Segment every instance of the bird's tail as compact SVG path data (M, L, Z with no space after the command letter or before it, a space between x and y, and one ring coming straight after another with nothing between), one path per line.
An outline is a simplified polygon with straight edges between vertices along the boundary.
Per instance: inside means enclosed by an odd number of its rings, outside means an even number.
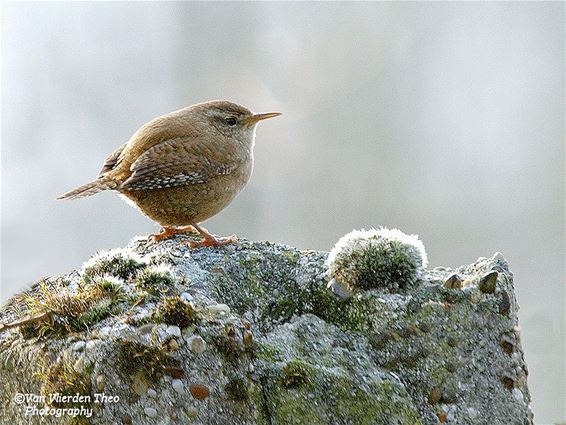
M107 177L101 177L101 178L83 185L77 188L58 197L57 199L75 199L90 196L102 191L114 189L118 187L118 183L115 181Z

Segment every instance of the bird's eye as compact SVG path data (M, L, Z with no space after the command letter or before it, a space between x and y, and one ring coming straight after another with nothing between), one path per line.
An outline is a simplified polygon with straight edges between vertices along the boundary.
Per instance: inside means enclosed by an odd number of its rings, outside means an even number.
M230 126L233 126L237 124L237 122L236 118L232 117L229 117L225 119L225 123Z

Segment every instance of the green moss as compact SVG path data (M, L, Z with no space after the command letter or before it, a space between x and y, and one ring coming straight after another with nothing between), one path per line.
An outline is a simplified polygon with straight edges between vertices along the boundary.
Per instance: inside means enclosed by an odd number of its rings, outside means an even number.
M62 337L71 332L80 332L85 330L110 315L120 311L120 305L126 298L120 284L116 281L109 278L95 277L88 282L80 281L76 292L70 294L66 285L58 284L54 286L50 286L45 283L39 285L39 293L27 296L25 300L28 305L28 314L32 316L46 314L44 320L23 326L19 329L24 338L37 337L41 338L52 337Z
M212 341L217 348L219 352L223 354L227 359L232 361L236 361L242 356L246 349L236 340L237 339L221 333L212 337Z
M427 262L424 247L415 235L407 235L395 229L391 230L383 228L359 231L355 230L341 238L329 254L329 266L331 277L344 284L352 291L379 288L392 292L397 292L405 290L416 285Z
M112 250L99 253L86 263L83 268L82 275L86 282L92 281L96 276L100 277L106 275L115 276L128 281L131 277L135 276L138 271L146 266L145 262L136 256L123 250Z
M154 319L153 317L149 315L150 316L137 317L133 316L129 316L124 319L124 323L136 327L140 327L146 324L151 323L155 320Z
M356 418L355 424L364 425L371 425L377 423L389 423L391 418L396 418L398 421L408 425L415 425L420 424L418 411L407 401L411 398L406 393L402 396L407 398L403 400L399 397L401 394L399 387L390 382L385 381L378 383L374 383L370 384L370 390L366 392L355 387L352 380L348 377L340 380L338 387L337 406L336 408L338 416L346 418L350 415Z
M355 296L347 300L340 299L327 291L325 287L321 285L313 290L312 299L312 308L309 312L319 317L328 322L336 325L344 330L351 331L368 331L375 327L375 321L382 317L382 305L370 294L365 294L362 296Z
M346 373L340 373L335 370L315 366L298 359L296 359L283 366L277 380L268 379L266 395L269 409L276 423L297 423L313 425L333 423L345 423L359 425L369 425L383 423L401 423L409 425L420 424L417 411L410 401L410 398L403 387L388 381L370 382L365 390ZM279 377L293 371L292 385L288 385Z
M433 365L430 369L429 376L430 381L433 386L440 386L444 385L448 378L454 374L444 367L443 363Z
M157 307L154 313L154 320L183 328L193 323L197 320L197 312L190 304L183 300L178 296L164 298Z
M282 256L290 263L294 265L295 264L299 261L300 257L300 252L292 250L285 250L281 252Z
M210 273L207 282L214 290L215 298L220 302L228 304L235 312L242 314L252 311L257 311L257 325L261 330L265 330L272 324L287 321L294 315L301 315L308 300L304 295L305 288L299 288L293 274L300 256L299 251L282 250L267 256L263 252L249 251L245 257L235 260L229 257L225 257L221 268L223 273ZM235 285L240 286L238 291L232 290Z
M257 343L256 348L255 355L258 360L269 362L275 362L281 360L282 353L278 347L265 343Z
M170 287L176 282L176 278L168 265L162 264L157 265L151 265L140 270L136 275L135 282L138 287L148 292L149 294L157 296L169 292Z
M233 310L241 314L252 309L257 305L266 305L270 295L264 286L260 278L252 271L245 269L241 269L246 271L245 278L232 280L230 277L213 273L208 276L208 282L214 289L214 293L215 297L219 302L228 304ZM232 289L237 285L241 288L236 291Z
M269 308L265 310L261 320L272 320L274 319L279 322L287 322L294 316L302 315L305 311L305 304L301 302L301 300L286 292L285 292L271 299L268 304ZM300 291L296 291L295 296Z
M109 316L118 312L119 310L115 300L105 298L93 303L90 309L80 315L69 322L70 328L74 331L80 331L85 330Z
M36 373L36 377L42 382L42 393L45 397L47 403L56 408L79 408L83 406L87 409L92 408L94 404L94 397L91 376L93 369L92 365L86 367L84 371L78 372L69 359L63 358L52 364L43 363L41 372ZM50 395L59 394L63 397L76 396L77 394L84 397L83 401L74 401L71 399L62 401L56 400L51 400ZM90 419L86 417L78 416L73 418L70 423L78 425L85 425L90 424Z
M164 374L168 367L178 367L177 361L164 352L159 348L147 345L134 341L120 339L115 341L118 348L118 370L125 376L131 378L141 373L148 382L156 382Z
M382 307L371 297L355 297L347 301L342 300L327 291L323 281L314 281L306 285L298 285L293 276L293 271L299 258L298 251L283 251L276 263L279 262L276 271L270 269L271 265L264 260L254 257L240 261L237 270L245 272L243 279L234 280L230 279L230 268L226 267L228 274L211 273L208 282L215 290L216 299L229 305L236 312L242 314L252 311L257 313L256 323L260 330L264 331L274 324L286 322L295 316L311 313L346 330L364 331L374 327L374 321L379 320ZM281 265L280 257L284 257L288 264ZM243 287L237 291L232 290L235 284ZM278 279L276 283L272 283L275 274ZM262 309L257 311L258 305Z
M294 359L286 364L282 369L282 372L280 380L281 385L286 388L294 388L302 386L309 383L309 375L313 373L312 368L306 363L298 359Z
M364 252L357 275L356 286L364 290L380 287L390 288L394 290L398 288L404 289L406 287L413 284L416 279L418 264L412 261L412 257L405 247L405 244L397 241L389 241L374 249Z
M127 296L126 300L127 304L131 306L135 306L143 304L148 300L149 294L145 291L135 291Z
M243 378L237 377L230 380L224 389L228 396L232 399L238 401L243 401L247 400L250 396L249 389L249 384L245 382Z

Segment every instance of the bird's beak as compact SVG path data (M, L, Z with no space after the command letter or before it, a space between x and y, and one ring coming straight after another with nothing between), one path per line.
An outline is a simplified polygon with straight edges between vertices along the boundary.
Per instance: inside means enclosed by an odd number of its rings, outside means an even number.
M279 116L282 113L276 112L270 112L268 113L260 113L252 115L246 119L246 124L249 126L253 125L259 121Z

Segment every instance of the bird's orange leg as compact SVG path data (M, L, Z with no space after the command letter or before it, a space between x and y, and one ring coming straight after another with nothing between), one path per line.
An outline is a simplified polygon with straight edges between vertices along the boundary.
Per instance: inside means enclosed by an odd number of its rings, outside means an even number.
M215 237L203 228L196 224L193 224L194 229L204 238L202 241L194 242L196 241L189 241L189 245L191 248L206 247L223 246L232 243L236 241L236 236L232 235L228 237L217 238Z
M157 242L168 239L175 235L179 234L188 233L199 233L193 226L189 225L188 226L178 227L180 228L170 227L163 227L161 232L158 234L154 234L150 236L152 241Z

